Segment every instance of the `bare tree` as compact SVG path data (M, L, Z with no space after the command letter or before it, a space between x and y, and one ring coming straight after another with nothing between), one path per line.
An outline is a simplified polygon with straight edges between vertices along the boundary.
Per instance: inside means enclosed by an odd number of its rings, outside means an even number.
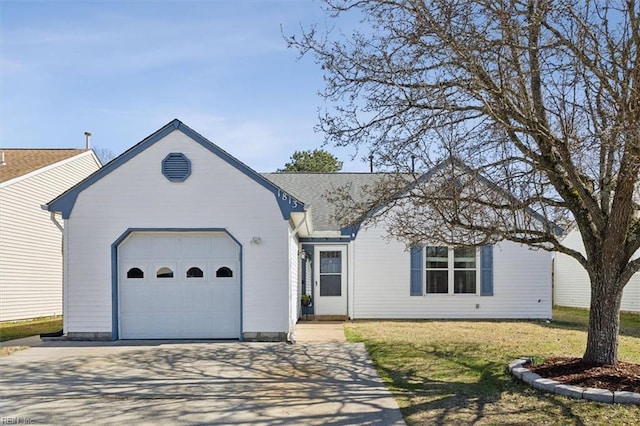
M361 19L359 28L349 35L309 27L288 38L289 45L314 56L326 74L323 95L330 105L319 121L328 141L340 146L351 145L374 154L379 169L410 173L414 162L419 170L427 170L439 164L426 186L416 173L411 191L398 191L406 182L406 173L400 182L388 179L371 191L370 203L350 204L347 196L336 200L350 209L349 219L387 217L389 233L410 243L437 238L444 242L472 244L505 239L572 256L587 270L591 283L590 320L584 361L616 364L620 306L623 288L640 267L640 222L633 194L639 184L640 158L640 10L634 0L324 0L330 16L337 19L353 13ZM585 254L562 245L561 238L550 223L575 223L583 238Z
M104 166L104 164L106 164L118 156L114 152L108 148L104 147L94 147L93 150L95 154Z

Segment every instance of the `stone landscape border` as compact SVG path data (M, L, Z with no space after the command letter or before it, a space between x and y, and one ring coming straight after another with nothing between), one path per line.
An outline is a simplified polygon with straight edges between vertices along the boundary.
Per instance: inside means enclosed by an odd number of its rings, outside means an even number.
M593 388L585 388L577 386L569 385L550 379L544 378L524 367L525 364L532 362L532 358L520 358L509 363L508 368L510 373L515 377L535 388L541 390L578 399L582 399L607 403L630 404L640 405L640 393L624 391L611 391L603 389Z

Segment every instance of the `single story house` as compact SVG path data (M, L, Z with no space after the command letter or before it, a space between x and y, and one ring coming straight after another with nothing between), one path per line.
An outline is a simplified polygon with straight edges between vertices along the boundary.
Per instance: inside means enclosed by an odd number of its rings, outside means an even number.
M64 331L69 338L114 339L206 338L253 340L294 340L295 325L302 313L300 302L302 292L313 296L308 314L357 318L551 318L551 255L509 242L479 248L427 247L407 251L404 243L386 239L381 227L339 228L324 192L343 183L363 184L375 178L375 174L259 174L178 120L172 121L48 204L48 209L64 217L65 294L64 303Z
M572 257L561 253L557 253L554 260L554 304L561 306L584 308L590 308L591 293L590 280L587 273L580 263ZM640 313L640 272L634 274L623 290L621 309L623 311ZM563 240L563 244L572 249L577 250L584 254L584 247L579 230L574 227ZM636 258L640 256L640 251L635 254Z
M63 270L61 220L42 208L43 204L65 191L98 169L101 165L93 151L84 149L0 149L0 321L18 320L46 316L61 315L62 309Z

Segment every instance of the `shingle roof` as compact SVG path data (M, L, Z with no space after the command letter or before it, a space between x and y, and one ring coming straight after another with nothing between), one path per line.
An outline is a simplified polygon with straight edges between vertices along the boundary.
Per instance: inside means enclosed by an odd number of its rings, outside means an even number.
M340 231L340 226L335 217L335 207L327 200L327 196L337 188L349 185L351 194L357 202L366 197L362 190L366 186L371 186L385 174L375 173L263 173L262 175L284 190L311 207L311 213L315 231Z
M4 149L0 148L0 155L4 152L4 160L6 164L0 167L0 183L22 176L39 169L80 154L88 150L85 149Z

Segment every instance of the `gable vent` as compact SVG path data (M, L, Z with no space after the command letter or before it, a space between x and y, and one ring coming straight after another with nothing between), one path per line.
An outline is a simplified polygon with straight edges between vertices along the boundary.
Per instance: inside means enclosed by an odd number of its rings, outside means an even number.
M191 162L183 153L170 153L162 162L162 173L170 182L182 182L186 180L191 173Z

